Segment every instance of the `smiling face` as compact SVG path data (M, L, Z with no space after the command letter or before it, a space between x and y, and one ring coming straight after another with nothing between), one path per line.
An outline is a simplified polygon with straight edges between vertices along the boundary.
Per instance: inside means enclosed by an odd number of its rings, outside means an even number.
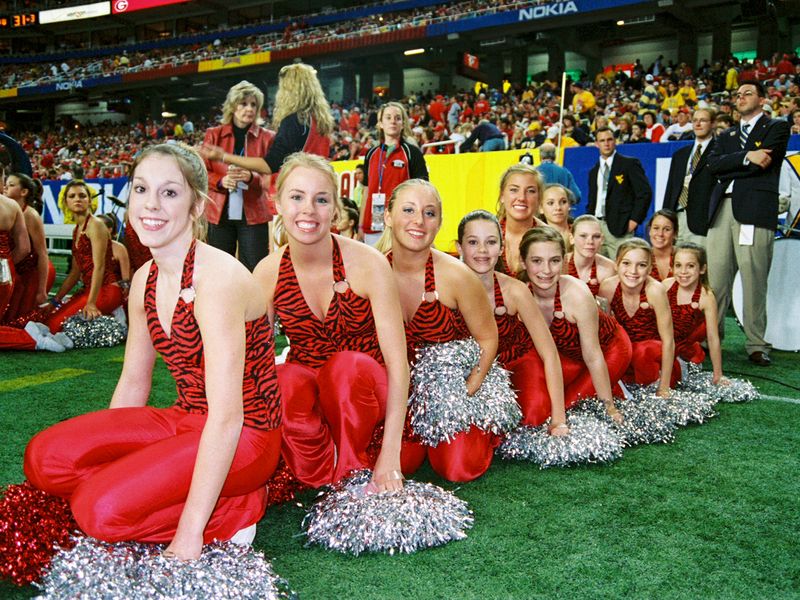
M660 249L671 248L675 242L676 234L673 223L665 216L659 215L653 218L649 231L649 235L652 246L656 249Z
M465 224L462 240L456 244L462 259L467 266L479 275L485 274L493 271L500 255L502 250L502 242L500 233L497 223L486 219L475 219Z
M419 251L428 250L432 245L442 223L442 214L440 201L434 192L426 186L418 185L409 185L396 192L391 209L384 214L385 224L392 229L392 247L400 247L413 251Z
M695 287L702 274L706 272L707 267L704 265L701 267L696 253L688 250L678 250L675 255L673 272L676 279L681 287L691 288Z
M254 123L258 115L258 103L255 96L250 95L243 98L241 102L236 105L232 117L234 125L240 128L248 127Z
M617 259L617 269L621 285L629 289L639 289L646 281L651 269L651 258L650 254L647 250L640 248L634 248L629 250Z
M602 246L603 236L600 225L593 222L582 222L578 225L573 227L571 239L575 252L581 256L587 258L594 258Z
M500 202L504 205L506 217L510 220L525 222L531 222L539 207L539 184L536 176L528 173L515 173L509 176L501 192Z
M286 233L290 240L304 244L311 244L319 241L329 235L332 223L338 218L336 207L335 194L330 177L318 169L305 166L297 166L283 180L276 208L283 221Z
M556 242L544 241L531 243L523 260L523 265L530 281L536 289L543 291L549 290L559 282L563 261L562 249Z
M560 187L550 187L544 193L544 197L542 205L542 211L548 223L561 226L566 224L570 209L570 202L566 191Z
M154 153L140 160L133 174L129 196L128 216L131 223L143 244L151 249L166 248L174 244L186 244L191 239L193 222L202 208L202 203L198 202L194 191L188 184L176 160L170 156Z

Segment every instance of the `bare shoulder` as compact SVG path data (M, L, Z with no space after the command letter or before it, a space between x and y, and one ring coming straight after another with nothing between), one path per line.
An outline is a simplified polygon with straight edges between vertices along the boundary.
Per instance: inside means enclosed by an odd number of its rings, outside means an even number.
M143 306L144 296L144 290L153 260L151 259L144 263L134 274L131 279L129 294L129 307L134 308Z
M651 277L648 277L646 288L646 295L649 302L664 300L666 300L666 288L664 284Z
M582 303L593 298L592 294L585 282L575 277L568 275L562 275L559 280L562 302L573 305L577 303Z
M610 298L613 294L617 287L619 283L619 275L614 275L603 280L600 286L599 294L605 297Z
M611 274L609 276L616 274L616 263L612 260L602 255L597 254L595 258L598 269L598 276L602 270Z
M253 274L258 282L262 285L273 284L277 281L281 261L287 247L283 246L277 249L259 262L254 269Z
M434 269L438 278L442 277L449 281L452 280L456 281L466 275L471 275L477 277L464 263L448 254L438 250L432 249Z
M348 279L361 279L373 277L377 274L390 274L391 270L389 263L385 255L371 246L359 241L335 235L335 238L339 245Z
M263 314L266 305L255 278L242 263L232 256L207 244L198 242L195 253L195 288L199 298L201 294L207 303L209 298L213 304L227 304L236 299L241 299L244 303L247 315Z
M531 296L531 293L527 285L523 282L515 278L496 271L495 275L500 286L504 298L509 298L515 301L526 296Z

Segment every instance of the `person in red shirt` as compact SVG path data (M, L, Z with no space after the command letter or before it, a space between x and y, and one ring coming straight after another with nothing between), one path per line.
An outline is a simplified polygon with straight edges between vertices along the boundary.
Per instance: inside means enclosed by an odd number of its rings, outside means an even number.
M360 128L361 124L361 118L360 109L356 106L351 110L348 121L349 129L352 134L355 135L357 134Z
M446 108L443 97L442 95L437 95L428 107L428 112L435 123L436 124L445 122L445 114Z
M397 185L409 179L428 179L428 173L423 156L413 139L406 110L402 104L395 102L388 102L382 106L378 114L379 144L368 151L364 161L365 168L364 181L367 191L360 208L360 234L367 243L375 244L383 231L383 212L387 200Z
M481 117L489 112L490 108L489 102L486 99L485 94L481 93L478 99L475 103L474 108L474 116Z

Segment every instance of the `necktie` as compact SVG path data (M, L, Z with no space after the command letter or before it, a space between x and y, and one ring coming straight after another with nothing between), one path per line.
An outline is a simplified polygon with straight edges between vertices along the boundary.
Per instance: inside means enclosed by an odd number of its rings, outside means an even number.
M741 148L744 149L746 145L749 133L750 124L748 123L741 126L739 139L740 139Z
M602 176L603 180L603 188L604 192L607 192L609 183L610 175L610 169L608 163L604 163L603 166Z
M691 160L691 165L689 170L689 174L692 175L696 169L702 154L702 148L700 144L698 144ZM688 193L689 195L688 183L684 180L684 185L678 199L680 206L685 209L688 204Z

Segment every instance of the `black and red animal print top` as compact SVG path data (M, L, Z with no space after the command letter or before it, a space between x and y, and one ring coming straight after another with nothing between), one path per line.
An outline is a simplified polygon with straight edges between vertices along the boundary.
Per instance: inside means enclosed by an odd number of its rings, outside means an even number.
M383 365L384 360L380 349L371 302L353 292L348 283L339 245L335 236L331 236L332 242L333 287L334 295L322 321L312 312L303 295L291 260L290 249L286 248L280 262L278 279L274 293L274 309L290 342L289 361L320 369L334 353L344 351L355 351L367 354Z
M4 230L5 231L0 231L0 258L11 258L12 246L11 239L9 235L9 232Z
M597 274L597 263L595 258L592 263L589 280L585 282L594 296L595 296L599 293L600 283ZM581 279L574 261L574 254L572 255L568 263L568 274L578 279Z
M648 340L660 340L655 312L647 301L646 290L646 284L642 287L639 300L639 305L633 316L629 315L625 308L620 285L618 284L611 302L611 310L617 320L627 333L632 343Z
M73 257L77 262L81 272L81 280L84 286L87 290L90 288L94 266L91 241L86 237L85 232L90 219L88 217L81 228L76 226L73 232L73 242L72 251ZM106 245L105 264L105 269L103 277L102 285L115 284L117 280L113 265L113 254L110 240Z
M699 305L702 289L702 284L698 281L690 302L686 304L678 304L678 292L680 285L675 281L667 292L667 294L672 314L674 337L676 345L688 339L693 332L704 322L705 316Z
M471 335L460 312L441 303L436 289L433 259L433 254L429 253L425 268L424 283L424 292L421 303L410 321L405 324L405 331L407 347L407 355L409 362L414 362L416 358L416 350L426 345L447 342L466 338ZM386 257L392 264L392 256L391 251Z
M668 273L666 277L662 278L659 271L658 266L655 260L653 260L650 276L660 282L664 279L668 278L673 276L674 264L674 254L670 256L670 261Z
M567 319L563 310L560 293L560 281L557 285L554 301L553 317L549 329L560 355L579 361L583 361L583 355L581 346L580 333L577 323L571 322ZM598 308L598 336L601 349L605 351L610 345L614 337L617 325L615 319Z
M505 365L521 357L533 348L533 342L524 323L520 320L519 315L509 315L505 306L499 281L495 275L494 280L494 300L495 304L494 315L497 326L499 343L497 355L497 359L501 364Z
M158 277L158 268L155 262L151 264L145 289L144 302L148 328L154 348L163 358L175 381L178 395L176 405L189 413L206 414L208 410L205 385L204 348L200 330L193 312L194 295L193 274L196 242L194 240L184 262L180 294L172 316L170 335L166 335L159 319L156 304L156 285ZM274 429L280 425L280 400L275 363L273 338L267 314L246 323L245 336L246 341L243 386L244 425L263 430Z

